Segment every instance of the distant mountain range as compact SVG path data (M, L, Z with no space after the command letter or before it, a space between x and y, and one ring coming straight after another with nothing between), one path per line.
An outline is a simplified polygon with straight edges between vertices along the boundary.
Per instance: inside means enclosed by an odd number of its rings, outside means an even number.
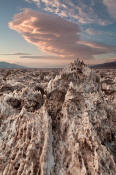
M101 64L93 65L89 67L93 68L104 69L116 69L116 61L112 61L114 62L109 62Z
M116 69L116 61L112 61L114 62L109 62L101 64L91 65L88 67L99 69ZM29 67L19 65L17 64L13 64L6 62L0 62L0 69L4 68L2 69L6 68L7 69L24 69Z
M8 69L6 68L11 69L21 69L28 68L20 65L14 64L13 64L6 62L0 62L0 68L4 68Z

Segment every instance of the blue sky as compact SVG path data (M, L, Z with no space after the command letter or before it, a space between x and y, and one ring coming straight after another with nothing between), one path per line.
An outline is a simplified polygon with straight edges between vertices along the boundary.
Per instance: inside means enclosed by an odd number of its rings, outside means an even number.
M0 57L0 61L7 61L12 63L16 63L22 65L26 65L32 67L60 67L70 62L74 59L78 57L82 59L89 64L97 64L116 60L116 5L115 0L60 0L22 0L18 1L14 0L5 0L0 3Z

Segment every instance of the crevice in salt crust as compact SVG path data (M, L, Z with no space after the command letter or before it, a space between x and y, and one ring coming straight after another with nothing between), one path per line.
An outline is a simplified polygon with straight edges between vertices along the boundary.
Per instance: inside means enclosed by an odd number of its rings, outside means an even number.
M40 159L41 165L41 175L50 175L53 171L54 164L54 160L52 146L53 137L52 134L52 123L51 118L48 114L44 106L43 108L43 116L47 126L45 126L49 129L48 130L45 134L45 139L42 152Z

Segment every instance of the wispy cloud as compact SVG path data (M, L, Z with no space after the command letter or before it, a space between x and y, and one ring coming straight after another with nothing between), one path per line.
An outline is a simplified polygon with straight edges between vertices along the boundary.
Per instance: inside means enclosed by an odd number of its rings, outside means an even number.
M6 53L0 53L0 55L6 56L4 55L9 56L11 55L12 56L13 55L17 56L26 55L32 55L29 53L24 53L18 52L20 53L10 53L4 54Z
M103 5L104 5L101 0L90 0L86 1L78 0L79 1L71 0L35 0L24 0L26 1L31 3L31 2L35 3L38 7L39 8L44 10L44 11L53 13L58 15L59 16L66 18L70 20L70 19L76 22L83 24L88 24L93 23L101 25L107 25L111 23L111 20L107 18L107 13ZM97 5L98 8L98 5L100 10L95 10ZM109 0L105 0L103 1L107 1ZM102 13L99 12L102 11Z
M116 51L116 47L115 47L93 42L81 41L81 31L80 26L74 23L67 21L60 17L53 15L40 13L39 11L35 11L30 9L24 9L23 11L18 14L14 16L13 20L9 23L9 27L14 30L18 32L23 36L25 40L35 45L40 48L44 52L56 55L65 57L68 56L72 57L73 56L92 58L96 55Z
M116 34L113 33L109 31L108 33L108 31L104 31L98 30L91 28L87 28L85 31L87 34L95 36L98 35L104 35L109 36L107 35L111 36L116 37Z
M104 5L106 6L111 16L116 20L116 0L103 0Z
M103 31L97 31L93 29L89 28L88 27L85 31L87 34L92 35L99 35L103 34Z
M37 55L33 55L31 56L20 56L20 58L31 59L39 59L37 60L42 59L47 59L45 60L50 59L51 60L62 59L62 60L66 58L62 57L56 56L49 55L51 56L47 55L49 56L45 55L47 56L41 55L43 56ZM69 59L68 56L67 59ZM71 58L70 57L70 59L71 59Z

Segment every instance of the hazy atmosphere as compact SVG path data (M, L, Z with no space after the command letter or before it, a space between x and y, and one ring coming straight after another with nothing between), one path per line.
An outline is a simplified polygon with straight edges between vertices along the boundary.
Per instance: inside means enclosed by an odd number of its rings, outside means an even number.
M3 61L30 67L62 67L78 57L85 60L86 64L97 64L114 61L116 60L116 1L114 0L59 0L18 0L20 1L12 0L5 0L0 2L0 61Z

